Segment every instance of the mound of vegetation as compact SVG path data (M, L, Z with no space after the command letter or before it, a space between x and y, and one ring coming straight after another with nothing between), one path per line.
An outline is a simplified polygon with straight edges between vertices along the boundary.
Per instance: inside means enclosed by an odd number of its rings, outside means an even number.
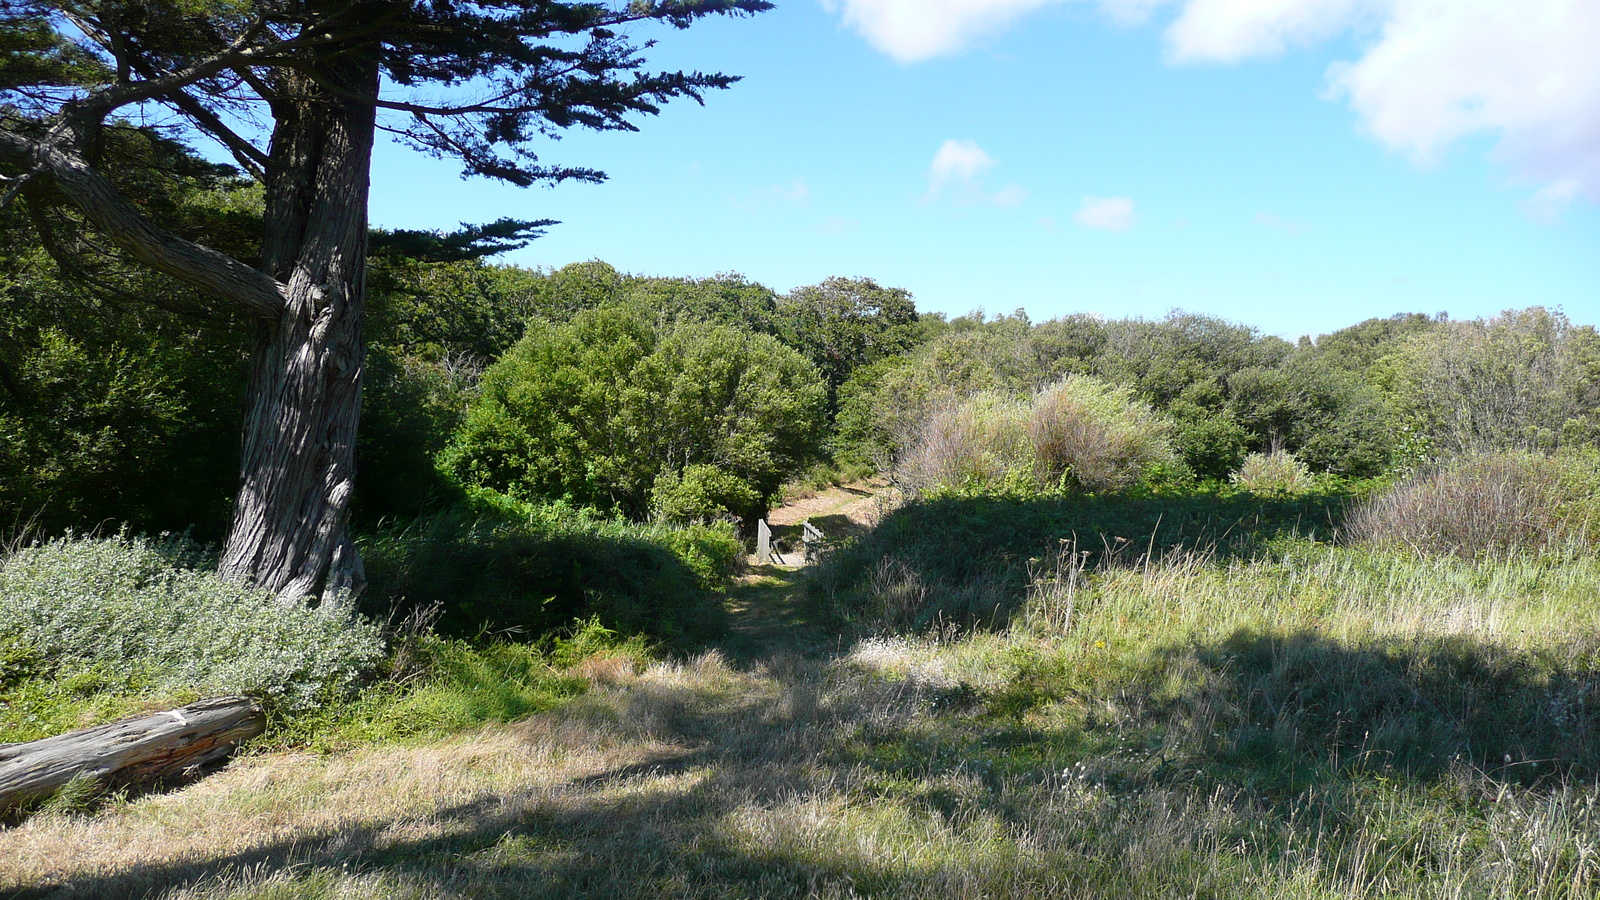
M898 469L902 484L925 496L947 493L970 495L1036 495L1078 491L1101 492L1124 490L1169 476L1179 463L1168 438L1170 425L1133 397L1130 391L1085 376L1073 376L1042 390L1026 401L1013 401L995 393L981 393L965 401L931 411Z
M183 537L154 540L119 535L111 538L63 538L17 551L0 569L0 640L8 644L7 682L20 682L27 676L47 673L57 680L77 675L94 684L107 680L168 694L249 694L291 711L347 696L384 655L378 627L353 613L347 604L331 600L314 608L282 605L270 594L220 577L199 567L203 554Z
M523 499L557 499L641 518L649 513L651 493L661 475L677 478L690 466L713 466L743 485L724 497L745 499L748 505L725 512L746 517L819 449L823 424L824 387L813 366L774 339L729 327L689 322L659 328L637 310L613 307L581 314L566 326L534 326L518 345L485 373L479 397L440 463L463 485L487 488Z
M478 492L476 504L380 528L364 538L362 548L372 582L363 604L374 615L404 616L417 609L437 609L436 627L442 634L466 637L493 634L531 640L587 618L625 635L641 635L669 645L689 646L718 637L726 626L718 595L744 558L744 547L728 523L677 527L664 524L638 524L561 504L528 504L487 492Z
M1420 471L1363 504L1350 519L1353 536L1371 543L1402 546L1423 554L1453 554L1466 557L1582 550L1600 537L1600 454L1590 450L1552 455L1524 452L1487 453L1458 457Z

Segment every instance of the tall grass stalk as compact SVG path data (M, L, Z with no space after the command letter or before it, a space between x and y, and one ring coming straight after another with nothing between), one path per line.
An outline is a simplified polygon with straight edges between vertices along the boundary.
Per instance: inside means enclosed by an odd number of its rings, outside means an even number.
M1073 584L1074 612L1065 629L1042 612L999 631L871 636L827 658L783 654L741 670L713 652L624 674L530 720L435 744L367 747L347 756L260 758L180 796L118 807L89 821L49 816L0 834L0 891L70 885L77 896L224 897L909 897L1238 898L1374 900L1378 898L1592 898L1600 884L1600 800L1594 760L1600 741L1600 658L1593 621L1600 562L1442 559L1286 541L1251 561L1191 552L1074 574L1073 556L1039 560L1031 603L1059 608L1062 583Z

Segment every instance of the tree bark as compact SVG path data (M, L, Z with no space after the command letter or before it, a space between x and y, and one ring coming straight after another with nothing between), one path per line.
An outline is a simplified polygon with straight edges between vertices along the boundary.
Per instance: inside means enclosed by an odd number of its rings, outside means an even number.
M243 741L260 734L265 728L265 715L257 703L243 697L210 699L173 710L21 744L0 745L0 814L6 814L46 799L76 778L92 778L100 789L144 785L179 776L226 757Z
M375 124L375 107L345 98L377 95L379 70L369 55L358 50L283 76L269 163L263 269L285 286L286 310L261 326L249 383L241 464L241 485L218 572L245 579L276 593L285 604L361 589L364 584L359 558L346 532L353 483L364 352L361 336L367 242L367 203Z

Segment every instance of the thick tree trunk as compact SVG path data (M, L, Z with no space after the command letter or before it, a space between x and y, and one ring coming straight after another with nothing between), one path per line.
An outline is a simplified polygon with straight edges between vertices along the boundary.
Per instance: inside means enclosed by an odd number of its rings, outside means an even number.
M375 128L374 107L328 93L329 83L354 96L376 96L378 69L359 49L305 73L284 76L285 101L275 104L276 127L267 177L267 209L263 269L286 286L286 308L280 317L263 322L250 381L241 464L241 485L218 571L252 581L291 603L363 587L361 564L345 530L353 485L364 351L361 330L364 299L369 175Z
M0 745L0 816L43 800L76 778L91 778L102 789L147 784L178 776L226 757L242 742L263 732L266 717L259 705L249 699L234 697L206 700L177 709L22 744Z

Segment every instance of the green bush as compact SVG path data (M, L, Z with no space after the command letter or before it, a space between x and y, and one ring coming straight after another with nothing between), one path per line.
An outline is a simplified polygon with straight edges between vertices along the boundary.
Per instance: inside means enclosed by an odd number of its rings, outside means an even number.
M200 553L185 538L150 539L120 536L111 538L63 538L17 551L0 570L0 639L26 645L59 672L96 668L135 674L164 690L251 694L288 709L302 709L349 692L383 654L379 629L340 603L328 602L316 608L282 605L270 594L196 568Z
M658 327L638 309L606 308L580 314L567 326L532 326L524 340L485 373L479 397L440 463L463 486L486 488L530 500L562 500L641 518L648 514L651 491L660 475L696 465L712 465L746 483L763 498L772 496L785 479L817 454L822 440L824 388L815 368L773 338L730 327L687 321Z
M1451 554L1464 557L1495 556L1526 552L1559 552L1591 546L1600 535L1600 451L1572 451L1554 456L1524 452L1507 452L1463 456L1414 475L1362 504L1351 517L1350 528L1354 537L1371 543L1398 545L1423 553Z
M761 501L759 493L744 481L712 465L689 465L682 473L667 471L657 477L651 496L651 509L654 518L672 524L706 523L746 517L755 512Z
M668 644L691 645L718 637L724 628L723 611L712 595L723 588L743 557L743 546L727 523L676 528L661 523L638 525L562 504L530 504L480 489L473 493L473 504L379 529L360 540L371 583L362 604L372 615L393 614L416 608L440 607L439 629L444 635L472 637L487 633L535 638L589 617L625 635L642 635Z
M1376 365L1394 403L1412 427L1444 452L1465 453L1520 449L1548 451L1562 447L1600 444L1600 335L1593 326L1574 325L1564 314L1534 307L1488 319L1442 323L1409 336L1395 351Z

